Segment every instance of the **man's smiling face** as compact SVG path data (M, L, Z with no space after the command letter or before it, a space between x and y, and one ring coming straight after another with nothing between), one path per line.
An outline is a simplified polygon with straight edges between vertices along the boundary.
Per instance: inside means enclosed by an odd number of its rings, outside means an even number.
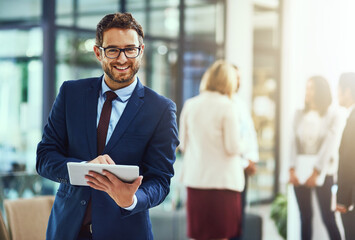
M105 81L108 86L113 90L125 87L131 84L135 80L135 76L139 69L141 65L142 58L144 50L144 44L140 45L138 38L138 33L132 29L128 29L112 28L104 32L103 39L102 48L114 47L118 48L141 47L141 50L137 58L127 58L123 52L120 53L119 57L112 59L106 57L103 50L98 48L96 45L94 48L95 54L98 59L101 63L103 69L105 73Z

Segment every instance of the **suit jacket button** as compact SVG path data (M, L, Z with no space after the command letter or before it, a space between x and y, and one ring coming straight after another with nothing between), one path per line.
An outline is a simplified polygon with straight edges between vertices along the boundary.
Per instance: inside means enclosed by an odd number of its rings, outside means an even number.
M87 201L85 200L81 200L81 205L83 205L83 206L87 204Z

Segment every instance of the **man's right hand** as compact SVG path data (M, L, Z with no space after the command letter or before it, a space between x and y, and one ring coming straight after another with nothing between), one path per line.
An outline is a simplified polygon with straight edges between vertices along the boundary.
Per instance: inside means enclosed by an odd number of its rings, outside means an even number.
M87 163L103 164L109 164L114 165L115 163L111 158L109 155L105 154L106 155L101 155L90 161Z

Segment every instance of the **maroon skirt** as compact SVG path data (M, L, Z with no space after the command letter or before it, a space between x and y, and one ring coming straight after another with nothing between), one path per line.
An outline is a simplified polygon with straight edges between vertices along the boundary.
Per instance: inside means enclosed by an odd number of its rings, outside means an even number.
M240 235L241 231L242 211L241 210L241 196L239 192L228 190L205 189L187 188L187 233L188 237L200 240L222 238L232 238Z

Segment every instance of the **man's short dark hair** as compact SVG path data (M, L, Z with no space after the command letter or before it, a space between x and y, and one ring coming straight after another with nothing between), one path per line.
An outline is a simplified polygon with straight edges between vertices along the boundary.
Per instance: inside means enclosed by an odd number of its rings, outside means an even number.
M118 12L113 14L109 14L103 17L99 23L97 24L96 35L96 45L98 46L102 46L103 40L103 33L107 30L112 28L131 29L135 30L137 32L140 45L143 44L144 33L143 30L142 26L136 21L130 13L122 13Z
M339 81L339 86L342 90L347 89L349 89L354 100L355 98L355 73L353 72L348 72L341 74Z

